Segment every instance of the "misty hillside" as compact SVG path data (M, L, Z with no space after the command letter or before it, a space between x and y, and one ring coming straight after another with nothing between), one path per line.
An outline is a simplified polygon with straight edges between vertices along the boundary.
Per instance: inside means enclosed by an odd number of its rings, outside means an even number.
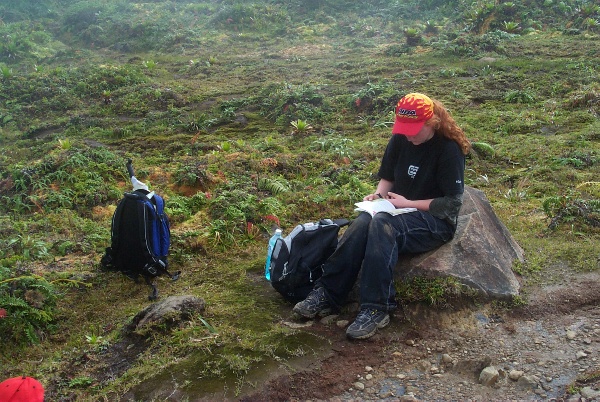
M523 296L497 308L526 304L528 289L564 280L555 271L573 274L598 271L600 224L600 7L596 1L572 0L487 1L441 0L404 1L132 1L0 0L0 322L2 377L28 374L47 384L49 400L118 400L129 392L146 400L145 387L173 374L190 399L203 396L199 388L227 388L231 397L242 395L256 366L304 355L323 340L278 324L292 309L263 279L267 240L277 226L287 234L298 224L325 218L353 218L353 204L375 188L380 160L390 135L396 101L408 92L423 92L443 102L472 142L473 149L467 159L466 184L484 191L497 214L525 250L526 262L513 268L523 282ZM158 280L159 296L192 295L206 300L206 312L181 326L141 335L140 345L125 349L122 330L136 313L149 305L147 286L118 273L101 271L99 261L110 242L111 219L118 202L130 188L125 163L132 158L138 178L164 197L171 224L170 268L184 272L178 281ZM456 283L421 281L399 292L403 303L423 303L441 309L456 292Z

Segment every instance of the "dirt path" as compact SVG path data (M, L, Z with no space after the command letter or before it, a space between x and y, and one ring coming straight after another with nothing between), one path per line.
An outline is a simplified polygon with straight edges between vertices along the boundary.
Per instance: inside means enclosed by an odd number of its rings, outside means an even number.
M340 316L332 320L316 322L308 329L331 340L331 352L307 369L273 379L254 394L243 397L241 401L304 401L335 400L426 401L471 400L475 401L540 400L600 401L600 274L593 273L564 281L567 285L543 287L528 296L528 304L521 308L499 312L486 305L441 310L422 306L411 306L402 317L394 317L391 325L369 340L357 342L346 341L344 331L337 326L340 320L353 318ZM487 385L481 384L479 378L481 371L490 366L490 379ZM568 394L574 389L581 393Z

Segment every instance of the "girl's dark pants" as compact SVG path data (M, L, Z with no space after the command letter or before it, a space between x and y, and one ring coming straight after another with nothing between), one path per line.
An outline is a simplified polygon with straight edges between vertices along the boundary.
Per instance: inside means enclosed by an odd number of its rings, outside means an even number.
M315 287L323 287L330 302L338 309L345 303L347 296L352 289L362 268L360 283L360 308L373 308L383 311L392 311L397 307L393 277L394 268L398 260L399 254L425 252L438 247L452 239L456 228L451 223L433 216L427 212L418 211L394 216L386 213L378 213L372 218L369 213L362 212L351 224L343 235L336 250L324 265L324 272Z

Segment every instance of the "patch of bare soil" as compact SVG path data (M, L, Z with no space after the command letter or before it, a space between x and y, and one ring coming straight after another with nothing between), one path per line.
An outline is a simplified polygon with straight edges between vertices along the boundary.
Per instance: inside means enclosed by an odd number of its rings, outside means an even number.
M555 285L541 288L528 296L528 305L510 310L492 309L491 305L472 305L441 310L425 306L407 306L402 314L393 317L391 324L370 339L357 342L346 340L344 329L335 324L344 319L352 320L353 314L339 316L333 320L316 322L306 331L313 331L331 340L331 352L307 369L272 379L257 392L240 398L243 402L266 401L362 401L367 400L390 401L456 401L460 400L483 401L530 400L581 401L600 401L600 274L593 273ZM491 376L481 378L483 369Z

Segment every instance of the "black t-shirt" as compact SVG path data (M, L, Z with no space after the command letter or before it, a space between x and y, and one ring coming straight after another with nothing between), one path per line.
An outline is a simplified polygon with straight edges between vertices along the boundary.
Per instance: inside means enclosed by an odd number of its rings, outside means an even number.
M380 178L394 182L392 192L402 195L410 200L432 199L447 196L458 195L464 193L464 181L465 157L458 144L454 141L437 134L426 142L419 145L415 145L408 141L405 136L396 134L390 139L386 148L378 174Z

